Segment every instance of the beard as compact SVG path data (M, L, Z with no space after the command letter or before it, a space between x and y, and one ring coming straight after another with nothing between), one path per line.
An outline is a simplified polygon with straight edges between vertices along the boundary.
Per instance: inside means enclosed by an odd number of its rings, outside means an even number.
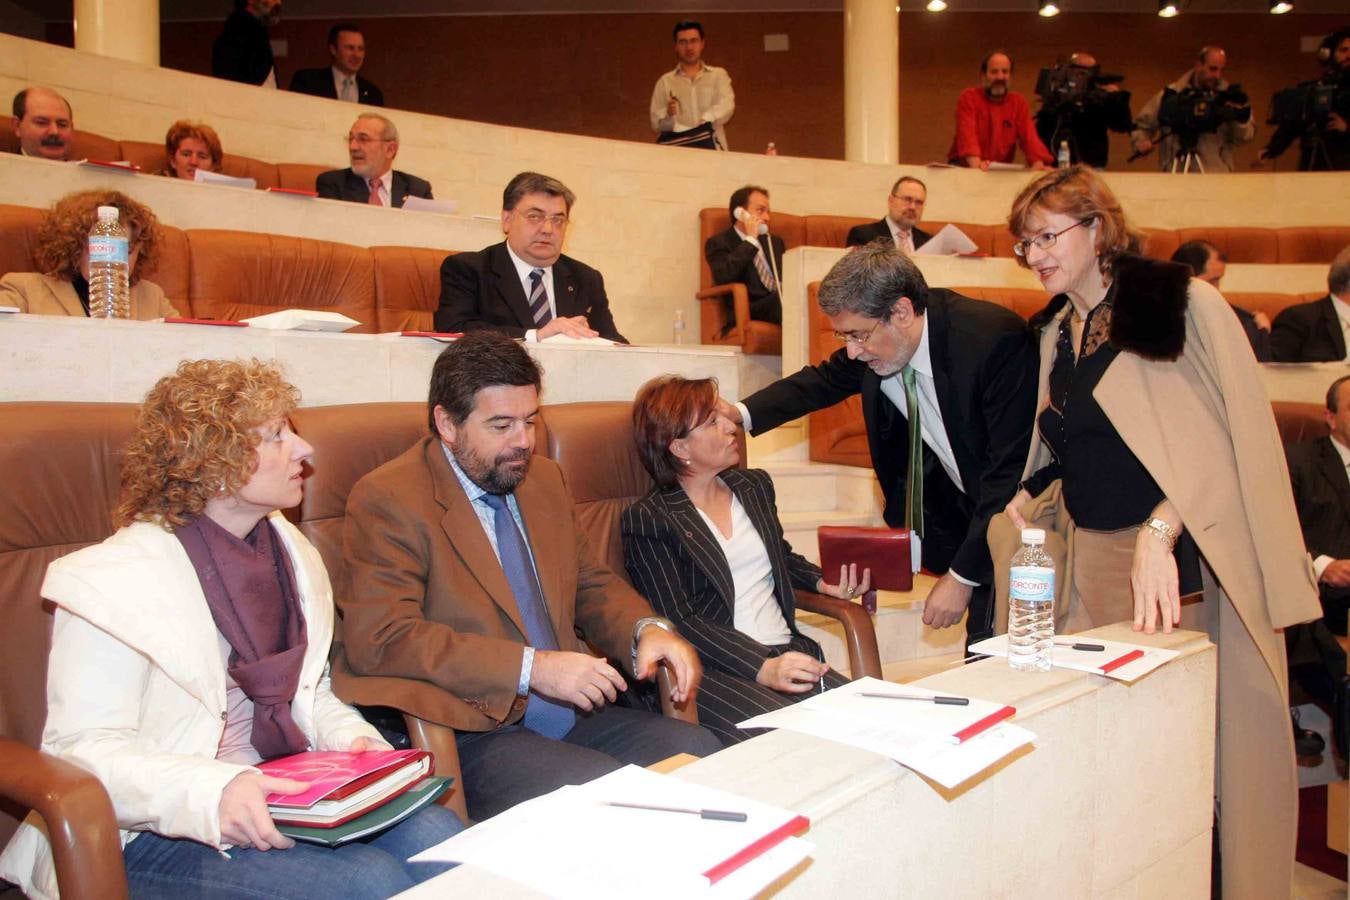
M1007 95L1007 84L1004 82L996 82L985 87L985 92L988 97L992 99L1000 99Z
M490 462L472 449L462 444L451 444L450 449L461 469L476 485L489 493L501 495L511 493L528 473L531 451L524 448L499 455ZM511 465L523 461L523 466Z

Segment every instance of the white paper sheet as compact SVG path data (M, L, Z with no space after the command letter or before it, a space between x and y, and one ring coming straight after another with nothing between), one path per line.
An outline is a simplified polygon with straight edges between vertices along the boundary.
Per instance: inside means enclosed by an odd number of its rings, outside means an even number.
M1065 646L1052 647L1052 666L1089 672L1124 682L1130 683L1179 656L1177 651L1130 643L1104 640L1085 635L1055 635L1056 641L1073 642L1103 646L1103 651L1084 651ZM1003 657L1008 655L1007 634L984 640L971 646L968 652ZM1141 657L1104 673L1100 667L1137 650L1142 651Z
M538 343L561 346L614 346L617 342L600 337L577 338L561 333L556 333L544 339Z
M362 323L336 312L300 309L283 310L242 320L252 327L279 330L338 332L344 331Z
M631 895L638 884L644 897L750 897L811 853L811 843L788 837L776 852L766 852L714 884L701 874L797 817L791 811L630 765L586 784L569 786L516 806L412 857L412 861L450 861L475 866L552 896L587 898ZM747 822L706 821L697 815L611 807L607 800L679 807L731 810L747 813ZM597 853L603 853L604 865L597 865ZM530 865L521 865L527 851Z
M969 706L950 706L914 701L860 696L864 692L890 693L929 697L939 693L915 685L890 683L873 678L863 678L797 704L739 723L739 727L785 728L885 755L948 788L958 785L1034 739L1033 732L1005 721L959 744L953 735L1003 708L1002 704L972 698Z
M946 224L937 234L933 236L915 251L915 255L956 255L964 253L975 253L979 247L963 232L956 226L952 224Z
M206 183L250 189L256 189L257 185L255 178L230 176L197 168L194 174L194 180L199 183Z

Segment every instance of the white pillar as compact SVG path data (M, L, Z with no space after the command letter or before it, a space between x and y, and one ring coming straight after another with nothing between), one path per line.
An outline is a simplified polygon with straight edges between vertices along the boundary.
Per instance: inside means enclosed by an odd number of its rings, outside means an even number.
M897 0L844 0L844 76L845 158L850 161L889 164L898 163L899 135L898 112L899 40L899 19Z
M75 49L82 51L157 66L160 61L160 21L159 0L74 0L74 23Z

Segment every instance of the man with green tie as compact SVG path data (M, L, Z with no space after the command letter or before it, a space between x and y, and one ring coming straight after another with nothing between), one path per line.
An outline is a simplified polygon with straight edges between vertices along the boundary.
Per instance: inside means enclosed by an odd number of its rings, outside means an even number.
M1022 319L1006 308L929 286L913 261L894 246L878 243L855 249L837 263L821 283L817 301L844 345L819 365L807 367L747 397L726 413L755 435L860 394L873 466L885 498L884 519L890 526L912 530L913 564L941 576L925 601L924 623L941 629L956 624L968 608L967 641L978 641L992 632L992 565L985 535L989 519L1015 495L1031 433L1036 400L1037 352Z

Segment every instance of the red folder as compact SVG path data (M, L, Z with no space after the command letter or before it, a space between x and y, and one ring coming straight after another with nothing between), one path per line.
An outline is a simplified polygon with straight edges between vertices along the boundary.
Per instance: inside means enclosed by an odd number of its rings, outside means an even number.
M818 542L821 567L825 581L831 583L839 577L840 566L856 563L860 579L864 568L870 569L871 587L879 590L907 591L913 588L913 578L909 531L902 529L824 525L818 527Z

